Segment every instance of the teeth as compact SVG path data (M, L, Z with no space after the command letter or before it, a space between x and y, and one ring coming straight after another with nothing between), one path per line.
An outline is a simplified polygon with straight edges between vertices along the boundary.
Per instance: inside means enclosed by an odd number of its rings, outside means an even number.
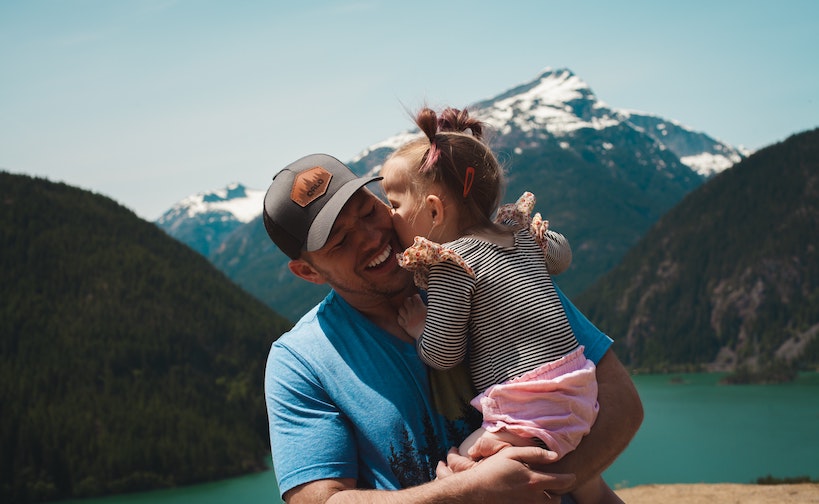
M367 268L372 268L377 266L384 262L390 256L391 250L391 246L388 245L373 261L368 264Z

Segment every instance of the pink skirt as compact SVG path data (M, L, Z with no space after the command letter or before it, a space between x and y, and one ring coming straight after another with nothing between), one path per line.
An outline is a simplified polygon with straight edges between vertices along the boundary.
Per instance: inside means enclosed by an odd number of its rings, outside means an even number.
M561 457L575 449L582 439L590 430L599 410L597 399L598 390L594 363L584 357L583 346L555 361L547 363L514 379L491 387L471 400L471 404L483 414L483 428L490 432L505 430L523 438L538 438Z

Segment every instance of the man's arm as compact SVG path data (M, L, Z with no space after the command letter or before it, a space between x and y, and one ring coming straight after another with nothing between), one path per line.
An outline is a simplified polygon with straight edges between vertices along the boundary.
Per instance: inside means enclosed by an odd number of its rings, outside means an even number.
M577 477L574 487L599 475L612 464L619 454L625 449L639 429L643 419L643 409L641 401L630 376L613 351L609 349L597 365L598 397L600 408L598 416L589 434L582 439L580 445L558 462L549 465L545 470L556 473L574 473Z
M609 348L600 360L597 367L599 414L588 435L583 438L577 448L559 461L537 468L552 475L563 474L572 474L576 476L576 481L571 490L599 475L612 464L619 454L625 449L640 427L643 417L642 403L628 373L614 353ZM473 467L474 463L471 459L455 454L450 454L448 458L448 466L444 475L450 472L460 474ZM556 487L546 487L551 494L567 493ZM493 459L496 455L483 461L482 464ZM439 477L443 474L439 468L438 473Z
M588 435L583 438L579 446L560 461L550 466L548 470L554 472L570 472L576 474L578 485L602 473L626 447L639 429L643 419L643 410L640 398L628 373L610 347L611 339L594 326L555 285L557 291L573 330L579 341L585 348L586 357L596 362L597 371L599 414Z
M297 487L285 493L284 497L287 504L351 504L360 503L387 504L391 503L412 504L456 504L478 502L489 504L514 502L543 504L546 500L545 490L556 493L568 492L574 481L574 476L569 474L549 474L531 469L529 465L542 466L553 460L554 454L536 447L510 447L476 465L472 470L450 475L422 485L395 491L355 489L355 481L351 479L331 479L314 481Z

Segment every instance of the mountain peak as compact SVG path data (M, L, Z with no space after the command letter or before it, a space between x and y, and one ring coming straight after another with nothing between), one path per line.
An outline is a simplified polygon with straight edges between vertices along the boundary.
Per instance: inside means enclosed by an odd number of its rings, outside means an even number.
M510 136L516 145L527 144L535 145L549 138L560 138L562 145L570 146L580 131L596 131L601 138L619 134L614 131L630 130L636 135L646 135L661 150L669 150L685 165L703 177L709 177L726 169L746 157L748 153L672 120L664 119L654 115L613 108L597 98L589 85L569 69L563 68L555 70L546 67L533 81L512 88L491 99L480 102L470 107L476 115L489 124L503 136Z
M516 130L528 135L539 131L555 136L563 136L584 128L601 130L622 122L615 112L598 99L588 84L568 69L553 70L548 67L534 80L511 89L489 100L483 101L474 105L475 113L504 135Z
M248 197L247 188L241 184L236 182L232 182L223 189L210 192L203 195L203 201L207 203L213 203L221 201L244 198Z
M239 183L234 182L221 189L195 194L180 201L158 219L157 223L162 226L182 217L192 218L204 214L220 214L224 218L231 218L243 223L248 223L261 213L263 197L266 191L250 189Z
M589 148L587 134L591 133L603 147L616 145L615 138L644 136L653 151L665 151L676 156L678 162L702 177L709 177L726 169L746 157L749 153L674 121L649 114L613 108L598 98L588 84L568 68L553 69L548 66L532 80L509 89L494 97L468 106L471 114L490 125L501 140L502 146L519 153L528 148L537 148L544 143L557 142L565 149L580 151ZM376 171L389 153L420 134L416 127L392 136L363 150L350 161L361 166L361 171ZM667 161L657 160L658 167L667 166Z
M496 103L510 98L529 99L545 103L560 104L581 98L594 98L594 94L586 82L579 78L570 70L565 68L554 70L550 68L546 68L532 81L515 87L495 97L490 101ZM480 107L481 103L476 105Z
M510 89L493 98L476 103L468 107L473 114L491 126L502 135L515 130L529 133L541 130L554 134L590 127L600 129L604 124L595 125L587 121L590 117L588 112L592 105L600 103L587 83L575 75L571 70L564 68L554 70L547 67L533 80ZM416 127L392 136L363 150L351 161L355 163L374 152L381 150L395 150L401 145L417 137L419 133Z

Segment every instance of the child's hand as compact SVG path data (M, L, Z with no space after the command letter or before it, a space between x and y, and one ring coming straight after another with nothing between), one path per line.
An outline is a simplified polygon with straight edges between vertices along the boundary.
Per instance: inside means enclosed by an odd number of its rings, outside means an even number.
M413 339L417 340L423 332L427 309L420 296L417 294L408 297L398 311L398 323Z

